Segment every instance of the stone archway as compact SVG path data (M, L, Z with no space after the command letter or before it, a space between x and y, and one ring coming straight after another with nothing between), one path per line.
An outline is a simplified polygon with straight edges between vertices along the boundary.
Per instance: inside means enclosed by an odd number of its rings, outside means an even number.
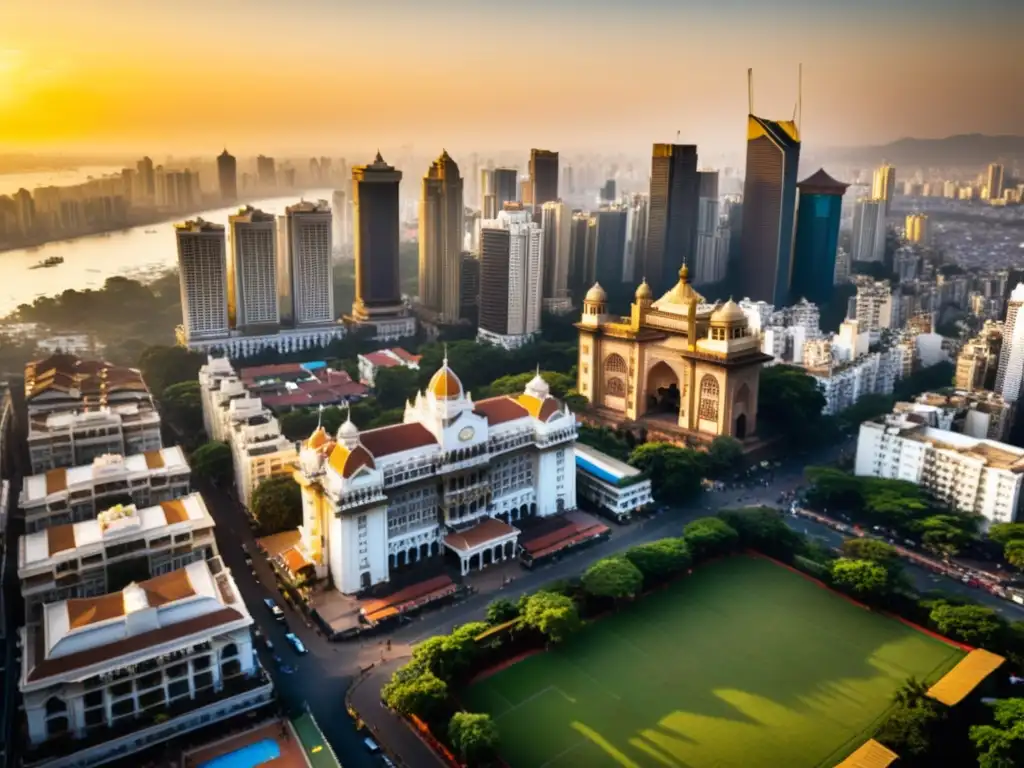
M668 363L664 361L659 361L647 372L645 413L650 414L666 413L675 416L679 414L681 399L681 379Z
M743 383L737 390L733 400L732 412L733 420L733 436L737 439L742 440L746 438L748 431L748 414L750 406L750 390L747 383Z
M605 407L619 411L624 411L626 406L628 371L628 365L625 359L620 354L611 353L604 360L602 368L602 403Z

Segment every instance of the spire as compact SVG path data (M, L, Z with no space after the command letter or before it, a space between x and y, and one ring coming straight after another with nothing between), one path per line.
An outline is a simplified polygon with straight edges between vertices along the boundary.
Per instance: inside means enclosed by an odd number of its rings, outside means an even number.
M322 428L322 417L324 406L321 402L318 407L318 418L317 429Z
M448 367L448 356L447 343L445 342L443 346L443 367Z
M684 263L680 269L678 274L681 283L686 284L688 281L688 277L689 273L688 266Z
M378 163L383 164L384 162L383 158L380 152L379 148L378 148L376 153L375 160L375 164Z

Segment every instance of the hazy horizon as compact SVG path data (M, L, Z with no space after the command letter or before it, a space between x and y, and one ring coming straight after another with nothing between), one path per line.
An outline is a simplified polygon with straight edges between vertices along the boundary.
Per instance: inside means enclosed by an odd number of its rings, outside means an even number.
M1011 96L1024 90L1024 69L1015 62L1014 35L1024 22L1024 4L1016 0L983 0L969 5L950 0L781 0L771 6L739 0L639 0L626 4L602 0L522 1L514 7L489 8L467 0L379 0L371 5L340 0L311 0L295 5L268 0L183 0L126 5L113 0L7 0L0 9L0 152L139 153L211 154L226 146L235 154L334 153L337 147L408 147L418 151L443 146L453 153L534 146L629 153L647 151L654 141L696 143L704 156L740 152L745 135L746 67L754 67L754 112L773 119L791 119L797 98L797 66L803 62L803 136L807 149L884 144L904 137L937 138L966 133L1015 134L1024 128L1024 102Z

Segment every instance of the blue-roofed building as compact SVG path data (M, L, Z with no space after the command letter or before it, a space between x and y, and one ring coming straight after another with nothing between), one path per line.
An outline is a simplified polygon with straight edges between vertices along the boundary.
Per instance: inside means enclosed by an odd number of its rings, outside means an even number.
M589 505L597 512L611 518L620 523L627 523L635 512L652 503L651 481L635 468L587 445L578 442L575 447L575 457L577 473L577 495L584 508Z

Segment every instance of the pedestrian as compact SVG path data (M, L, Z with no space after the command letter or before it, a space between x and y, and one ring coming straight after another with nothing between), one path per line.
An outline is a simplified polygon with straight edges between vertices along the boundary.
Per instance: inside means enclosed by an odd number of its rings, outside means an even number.
M386 643L386 649L389 653L391 650L392 644L390 639L388 639Z

